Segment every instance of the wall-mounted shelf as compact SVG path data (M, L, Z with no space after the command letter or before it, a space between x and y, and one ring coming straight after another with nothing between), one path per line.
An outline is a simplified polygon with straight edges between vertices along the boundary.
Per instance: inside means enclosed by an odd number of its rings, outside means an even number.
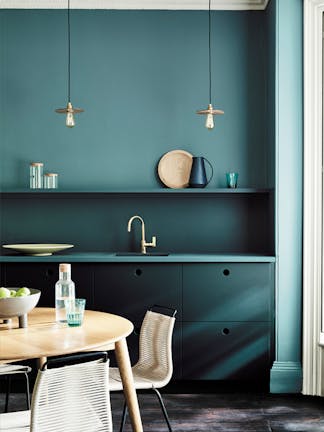
M113 0L75 0L71 6L71 9L101 9L112 10L116 9L127 10L200 10L206 10L206 2L199 0L189 0L185 1L173 0L121 0L117 2ZM7 9L66 9L66 2L63 0L1 0L0 8ZM268 0L214 0L212 7L213 10L264 10L267 6Z
M74 190L65 190L59 189L53 190L41 189L37 190L25 189L8 190L0 192L0 198L25 198L42 196L49 197L62 197L66 196L71 197L80 197L84 198L97 197L108 195L110 196L147 195L161 196L166 195L170 196L174 195L193 195L198 196L215 195L219 194L223 195L258 194L270 194L274 189L260 188L239 188L235 189L223 188L209 188L203 189L197 188L170 189L166 188L159 188L155 189L145 189L123 190L111 189L113 190L84 190L80 191Z

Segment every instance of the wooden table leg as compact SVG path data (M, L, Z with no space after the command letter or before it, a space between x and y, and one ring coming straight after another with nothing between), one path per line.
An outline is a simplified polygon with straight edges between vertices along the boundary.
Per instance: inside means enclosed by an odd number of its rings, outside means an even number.
M47 357L41 357L37 359L37 365L38 369L42 369L40 368L46 363L47 359Z
M115 343L115 351L123 387L126 403L127 405L132 426L134 432L143 432L143 430L137 397L132 374L131 365L126 341L125 337L119 341Z

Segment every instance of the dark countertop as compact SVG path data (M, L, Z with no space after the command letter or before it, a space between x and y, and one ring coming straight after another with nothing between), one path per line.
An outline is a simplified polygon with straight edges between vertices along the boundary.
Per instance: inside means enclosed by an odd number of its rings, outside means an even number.
M272 263L276 261L276 256L256 254L247 254L195 253L172 253L166 256L151 255L147 256L136 255L116 256L116 252L73 252L69 253L56 253L50 256L29 256L16 254L4 255L0 256L0 262L75 262L94 262L121 263L126 262L130 263L134 262L163 263L197 263L235 262Z

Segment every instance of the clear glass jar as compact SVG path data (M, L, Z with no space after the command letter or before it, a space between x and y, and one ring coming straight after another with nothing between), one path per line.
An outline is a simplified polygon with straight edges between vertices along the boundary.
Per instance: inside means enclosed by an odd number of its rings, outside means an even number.
M45 173L44 176L44 188L47 189L56 189L58 186L58 174L56 173Z
M43 188L43 165L45 164L38 162L32 162L30 165L30 188L32 189L36 189Z

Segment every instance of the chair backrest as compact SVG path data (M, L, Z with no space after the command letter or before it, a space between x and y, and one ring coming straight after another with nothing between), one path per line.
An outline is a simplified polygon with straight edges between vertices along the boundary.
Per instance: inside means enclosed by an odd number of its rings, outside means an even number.
M87 432L112 431L112 424L109 391L109 361L100 359L51 369L39 370L33 392L31 412L31 432Z
M159 383L155 383L155 385L161 387L165 385L170 381L173 372L172 349L172 337L175 321L175 317L168 316L160 313L149 310L146 313L140 330L139 351L139 359L134 368L134 369L146 374L148 379L159 381Z

